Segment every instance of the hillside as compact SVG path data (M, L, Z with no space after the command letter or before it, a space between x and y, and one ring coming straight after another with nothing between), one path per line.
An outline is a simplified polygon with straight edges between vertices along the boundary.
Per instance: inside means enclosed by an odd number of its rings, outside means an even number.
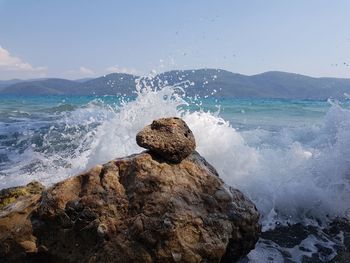
M268 72L256 75L250 76L238 74L223 70L205 69L200 70L172 71L159 75L159 78L163 81L167 80L170 85L186 80L195 84L186 89L188 95L192 95L197 94L201 96L209 95L214 92L213 96L218 97L255 98L274 98L297 99L326 99L331 97L338 98L343 98L343 94L350 91L350 79L328 78L314 78L298 74L281 72ZM183 88L187 84L182 84Z
M23 82L23 80L15 79L11 79L13 80L0 80L0 90L1 90L11 85L21 82Z
M312 99L343 98L343 93L350 93L350 79L330 78L317 78L291 73L279 72L275 71L249 76L218 69L201 69L197 70L176 70L163 73L158 75L152 80L157 86L172 85L178 85L186 90L187 95L191 96L195 95L204 96L244 98L274 98L297 99ZM94 79L74 81L62 79L47 79L17 82L4 86L3 82L0 90L0 94L33 95L132 95L135 88L135 81L138 77L129 74L114 73Z
M79 94L79 83L74 81L52 78L53 79L36 80L16 83L9 86L0 91L0 94L27 95L63 95L70 94L74 95Z
M104 76L81 83L80 87L80 91L82 95L122 95L127 94L125 95L130 95L135 88L135 81L137 77L129 74L117 73L113 73L108 75Z

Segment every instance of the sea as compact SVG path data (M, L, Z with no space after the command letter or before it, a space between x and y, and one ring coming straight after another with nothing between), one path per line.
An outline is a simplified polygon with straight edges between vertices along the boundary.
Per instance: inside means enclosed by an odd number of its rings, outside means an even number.
M350 216L350 102L346 97L339 101L332 99L322 100L253 99L215 98L208 95L204 98L194 97L187 97L184 91L171 87L154 88L144 87L136 90L133 96L0 96L0 189L25 184L36 179L48 186L68 177L115 158L140 152L144 150L136 145L135 137L137 132L156 118L174 116L183 117L196 137L197 151L213 165L227 185L240 189L254 202L260 212L263 231L267 231L281 225L301 224L322 226L333 218ZM302 262L303 256L310 255L318 249L320 244L332 251L322 258L320 262L329 262L335 255L334 245L338 241L309 235L303 242L303 247L297 246L289 250L290 262ZM285 262L280 248L271 246L267 247L261 241L243 262Z

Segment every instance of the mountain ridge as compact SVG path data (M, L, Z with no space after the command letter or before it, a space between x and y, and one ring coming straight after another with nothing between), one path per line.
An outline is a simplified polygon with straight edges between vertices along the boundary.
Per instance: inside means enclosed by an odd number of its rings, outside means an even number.
M178 86L184 89L187 95L192 96L198 95L203 96L238 98L263 98L310 99L344 98L344 93L350 93L350 79L342 78L321 77L317 78L299 74L279 71L270 71L253 75L247 75L231 72L226 70L209 68L207 69L183 70L173 70L161 73L155 76L152 80L146 78L144 82L149 83L152 81L155 86L174 85ZM27 96L34 95L133 95L135 90L135 82L139 77L134 75L122 73L113 73L93 79L87 79L86 81L55 78L49 78L25 81L15 80L15 82L4 86L4 81L0 82L0 94L17 95Z

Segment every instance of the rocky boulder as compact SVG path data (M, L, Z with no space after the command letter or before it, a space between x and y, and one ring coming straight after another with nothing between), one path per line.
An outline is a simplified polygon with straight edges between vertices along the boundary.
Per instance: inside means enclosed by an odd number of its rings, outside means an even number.
M171 150L166 159L155 145L148 151L130 156L113 160L103 165L99 165L87 172L70 178L56 184L44 191L41 195L35 194L29 195L3 208L0 212L0 262L7 262L136 262L235 262L250 251L254 246L260 234L259 215L253 203L237 190L226 186L219 177L215 169L195 151L193 138L192 151L183 160L179 152ZM182 120L175 119L175 129L168 131L168 136L179 130L178 124L183 125ZM169 120L160 119L160 123L173 123ZM177 154L178 158L167 158ZM161 130L161 139L165 133ZM193 136L189 129L189 137Z
M196 146L195 141L194 135L187 125L182 119L175 117L171 118L163 118L153 121L152 124L147 126L137 134L136 139L138 145L144 148L148 149L159 157L168 161L177 163L186 157L194 151Z

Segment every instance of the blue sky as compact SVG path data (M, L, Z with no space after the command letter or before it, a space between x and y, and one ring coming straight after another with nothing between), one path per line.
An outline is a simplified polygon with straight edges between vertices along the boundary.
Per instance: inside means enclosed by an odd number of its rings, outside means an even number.
M277 70L319 76L350 77L350 0L295 0L291 1L277 0L234 0L226 1L180 0L114 1L102 0L98 1L76 0L0 0L0 79L48 77L81 78L97 76L113 72L125 72L137 74L146 74L152 70L160 72L172 69L213 68L222 68L235 72L250 75L272 70Z

